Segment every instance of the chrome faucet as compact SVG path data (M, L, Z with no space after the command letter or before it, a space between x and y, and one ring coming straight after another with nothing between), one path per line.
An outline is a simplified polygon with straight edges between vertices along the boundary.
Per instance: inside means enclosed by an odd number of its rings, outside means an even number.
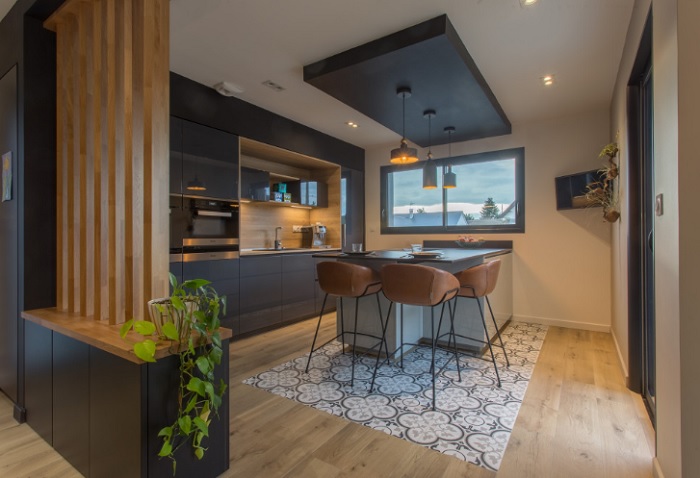
M274 249L277 250L281 250L282 248L282 244L278 237L278 232L282 230L282 227L276 227L275 230L275 234Z

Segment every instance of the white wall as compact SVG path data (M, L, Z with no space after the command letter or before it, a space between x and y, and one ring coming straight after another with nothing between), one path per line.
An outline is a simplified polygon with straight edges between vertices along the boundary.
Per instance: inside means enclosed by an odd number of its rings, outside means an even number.
M657 399L656 403L657 439L655 474L667 478L698 476L700 472L700 384L700 318L700 279L697 274L700 269L700 224L700 208L697 197L700 174L700 122L698 118L700 103L697 80L700 75L700 56L697 52L700 36L697 21L700 17L700 2L694 0L637 0L632 18L612 106L612 131L619 129L626 136L626 120L625 89L649 5L653 6L654 124L655 194L664 194L664 215L655 218L656 350ZM613 332L627 360L627 316L626 305L627 229L624 221L627 214L623 201L623 221L613 233ZM627 158L622 155L623 175Z
M602 164L597 154L609 141L609 111L597 111L579 116L526 124L514 124L512 135L453 144L452 156L517 147L525 147L526 230L525 234L502 234L484 235L488 239L513 240L514 250L513 278L514 282L514 316L519 319L592 330L609 331L611 318L610 224L603 221L601 208L581 210L556 211L554 177L599 168ZM456 239L457 235L380 235L379 167L388 164L389 152L396 144L366 151L366 240L368 249L406 247L409 243L429 239ZM436 157L447 155L447 146L433 147ZM425 157L425 150L419 156Z

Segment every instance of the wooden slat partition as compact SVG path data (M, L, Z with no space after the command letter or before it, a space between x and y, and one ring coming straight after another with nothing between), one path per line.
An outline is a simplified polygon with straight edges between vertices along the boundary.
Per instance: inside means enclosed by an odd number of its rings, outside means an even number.
M169 94L169 0L68 0L44 25L57 33L57 165L58 169L57 202L58 231L57 309L116 324L133 317L144 318L147 299L165 296L168 290L168 254Z

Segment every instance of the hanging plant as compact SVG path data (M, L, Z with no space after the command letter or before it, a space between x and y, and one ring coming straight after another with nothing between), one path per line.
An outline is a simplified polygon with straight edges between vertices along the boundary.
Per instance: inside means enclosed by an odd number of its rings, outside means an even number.
M179 370L180 378L177 397L178 408L176 420L159 430L158 436L164 441L157 456L169 458L172 462L174 476L176 472L175 452L189 442L196 459L203 459L206 449L202 441L208 437L212 414L217 417L227 385L222 379L216 384L215 369L221 362L222 355L219 314L225 312L225 297L219 297L208 281L201 279L191 280L178 284L174 274L169 274L173 292L170 297L149 302L151 321L131 319L120 328L120 336L125 339L130 329L145 338L133 343L133 352L145 362L156 362L155 353L159 344L168 343L171 352L178 353L180 363Z
M607 161L602 168L598 170L600 180L587 184L586 197L589 205L594 206L601 206L603 209L603 216L605 220L612 223L618 220L620 216L617 192L614 186L614 181L619 175L619 169L614 160L619 151L617 143L610 143L604 147L599 156L601 158L606 157Z

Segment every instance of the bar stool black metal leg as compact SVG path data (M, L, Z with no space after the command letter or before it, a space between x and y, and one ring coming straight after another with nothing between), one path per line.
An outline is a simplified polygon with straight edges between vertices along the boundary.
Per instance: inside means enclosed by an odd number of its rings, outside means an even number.
M386 335L386 330L387 330L393 302L390 303L386 320L387 321L383 321L382 326L382 340L386 346L387 360L389 360L389 352L385 337ZM378 368L380 359L381 351L381 343L380 345L380 352L377 356L375 364L375 368L374 370L370 388L370 392L372 392L374 386Z
M340 297L340 308L341 330L341 337L342 335L341 344L341 351L344 356L345 353L345 340L344 319L344 312L343 299L344 298Z
M355 353L356 349L356 341L358 333L357 334L358 316L359 302L359 298L355 298L355 306L354 323L353 338L352 355L351 378L351 386L354 386L354 375L355 363L357 358Z
M486 336L486 342L489 348L497 378L498 386L501 387L501 382L496 361L491 342L486 325L483 309L481 304L476 297L477 304L479 308L483 326Z
M436 408L436 398L435 371L435 360L436 340L436 336L434 328L434 309L435 308L431 307L431 320L432 342L431 370L432 382L432 410L434 411Z
M326 293L323 300L322 307L315 333L308 359L306 367L305 372L308 373L310 362L313 354L315 350L314 349L318 334L323 314L325 307L328 294Z
M485 296L486 301L493 321L496 331L497 336L506 359L507 366L509 367L510 365L507 353L502 340L500 331L495 319L495 316L492 309L488 296Z
M382 330L384 330L384 323L381 311L381 306L379 297L379 293L375 294L378 310L379 315L380 323L382 327ZM386 351L387 355L387 360L388 358L389 351L387 342L385 336L384 332L382 336L382 341ZM381 343L380 346L379 355L381 355Z
M400 315L401 319L400 336L401 346L400 344L401 356L400 366L403 371L404 366L404 362L403 358L404 354L404 329L403 308L403 304L400 304Z
M458 379L461 383L461 370L458 353L457 349L456 336L454 328L454 318L456 313L457 297L455 295L453 307L448 303L448 307L451 317L451 322L450 339L454 340L453 344L453 352L455 357L458 373ZM451 342L448 340L448 349Z
M440 336L441 325L443 320L444 314L445 302L443 302L442 305L440 317L438 324L438 327L436 333L435 331L432 333L436 334L436 341L441 335ZM430 372L433 373L434 371L431 366L431 368ZM450 343L448 338L448 349Z

